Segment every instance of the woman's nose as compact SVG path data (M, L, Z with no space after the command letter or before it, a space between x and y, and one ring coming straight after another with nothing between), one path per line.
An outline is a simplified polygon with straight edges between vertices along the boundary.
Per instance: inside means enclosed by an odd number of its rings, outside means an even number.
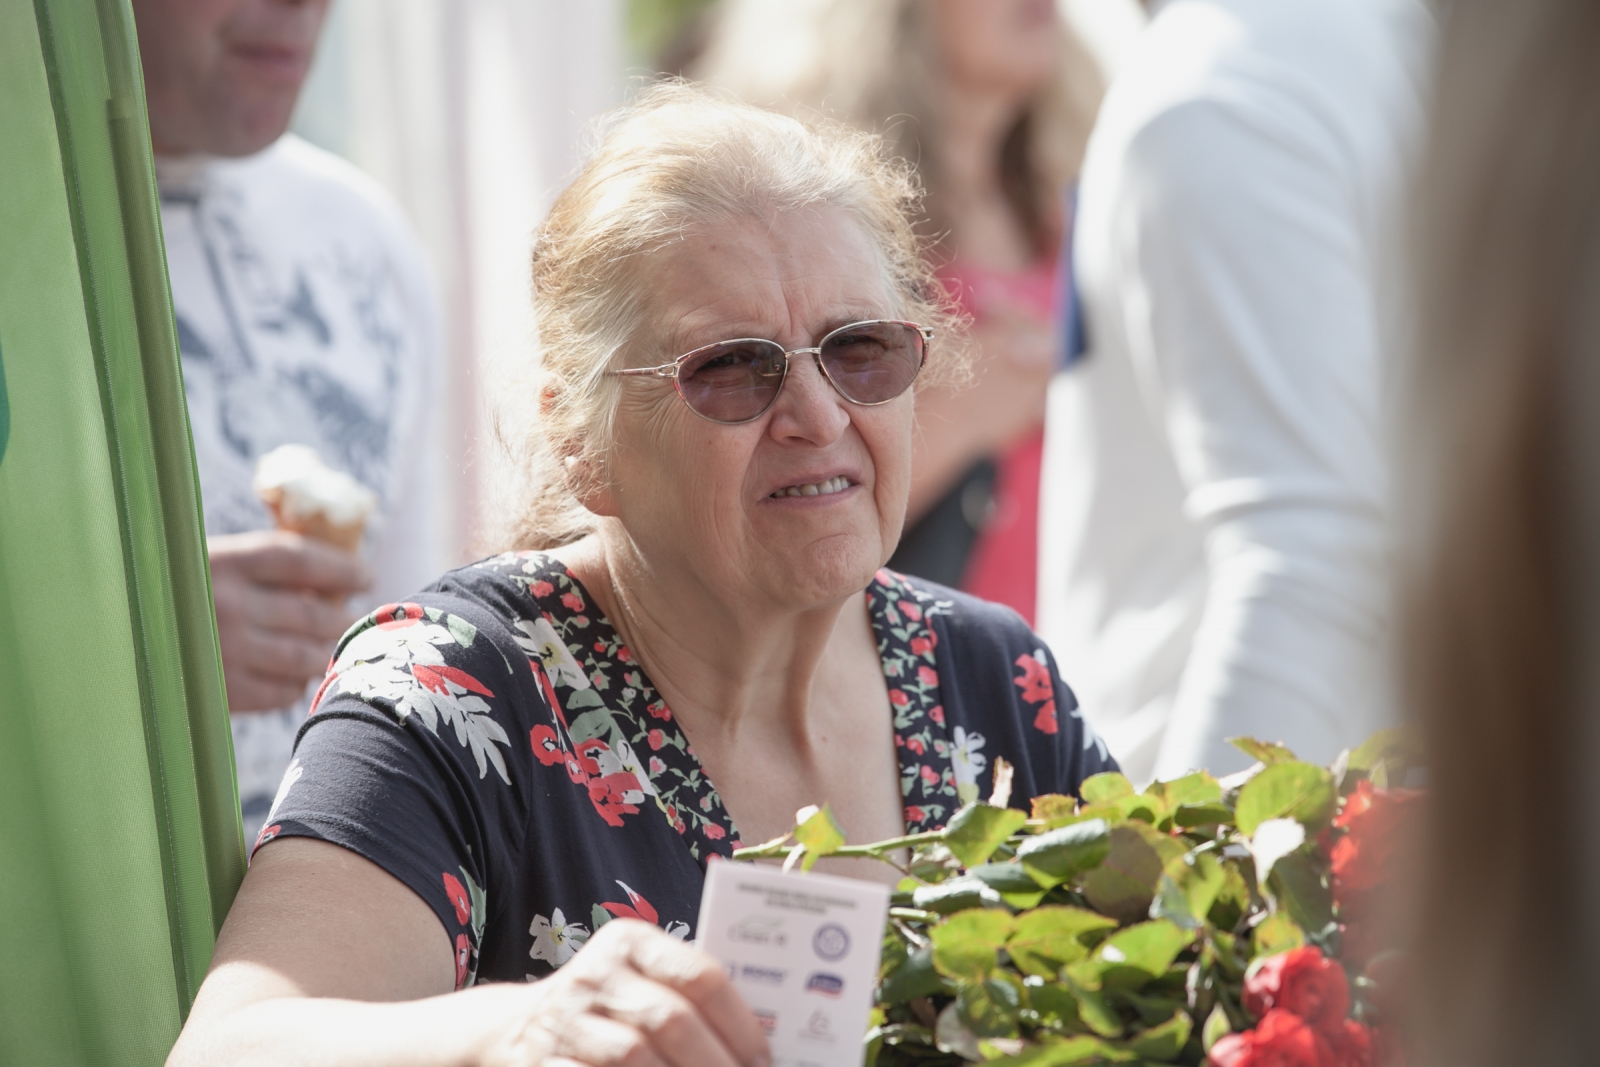
M783 389L774 405L769 432L777 440L801 440L820 445L829 444L838 439L850 421L847 402L833 387L823 374L813 353L802 352L790 355L791 363Z

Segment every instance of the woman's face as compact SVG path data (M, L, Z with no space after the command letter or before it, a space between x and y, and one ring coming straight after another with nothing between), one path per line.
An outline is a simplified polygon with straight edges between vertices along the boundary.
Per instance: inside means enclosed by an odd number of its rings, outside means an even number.
M1054 0L934 0L932 7L934 31L945 71L954 88L977 92L1010 94L1022 99L1032 96L1053 78L1061 61L1061 42Z
M811 355L794 356L782 391L767 412L753 422L725 426L697 417L666 380L623 378L616 422L616 445L605 464L602 510L620 520L647 567L695 582L720 599L799 611L838 600L864 588L899 540L908 492L913 416L912 391L877 407L849 403L824 379ZM768 219L727 221L678 241L655 262L645 329L625 358L629 366L658 365L703 345L743 337L771 339L790 349L810 347L838 326L862 320L898 317L879 254L859 225L832 209L809 208ZM841 480L845 488L812 496L788 496L784 490Z

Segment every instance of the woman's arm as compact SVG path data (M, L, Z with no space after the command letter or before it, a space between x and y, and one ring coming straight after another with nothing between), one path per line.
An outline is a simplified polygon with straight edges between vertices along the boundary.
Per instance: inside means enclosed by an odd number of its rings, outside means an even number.
M714 961L642 922L610 921L559 973L539 983L488 985L453 994L455 970L451 945L434 911L405 885L374 864L339 846L307 838L287 838L260 848L218 939L212 966L167 1067L269 1064L411 1067L481 1064L508 1067L562 1061L621 1067L767 1067L771 1059L759 1025Z

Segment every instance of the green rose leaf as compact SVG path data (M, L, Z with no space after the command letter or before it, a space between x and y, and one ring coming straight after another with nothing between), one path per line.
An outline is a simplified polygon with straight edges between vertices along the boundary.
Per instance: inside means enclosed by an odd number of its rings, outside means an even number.
M1060 794L1047 794L1031 799L1031 818L1044 823L1046 829L1052 829L1077 820L1077 800L1071 796Z
M1282 763L1296 761L1297 757L1292 751L1282 744L1262 741L1247 737L1237 737L1228 739L1229 744L1269 767Z
M1209 853L1191 853L1168 862L1164 868L1150 912L1152 919L1168 919L1181 928L1193 930L1200 927L1227 883L1227 869L1215 856Z
M1021 864L1016 862L981 864L972 868L968 873L1000 894L1006 903L1018 909L1029 909L1038 905L1046 890L1040 886Z
M1193 1023L1186 1011L1178 1011L1167 1021L1144 1031L1128 1043L1128 1049L1141 1059L1161 1063L1168 1063L1176 1060L1188 1040L1193 1028Z
M1193 805L1219 801L1223 793L1220 784L1209 772L1199 771L1178 779L1162 783L1155 783L1146 790L1146 794L1157 796L1171 809L1187 804Z
M1070 990L1052 976L1050 980L1035 976L1024 980L1028 998L1029 1007L1047 1021L1063 1027L1075 1027L1079 1020L1078 1002Z
M1084 1067L1105 1063L1129 1063L1137 1060L1136 1054L1116 1047L1099 1038L1088 1035L1077 1035L1064 1039L1033 1045L1014 1055L989 1060L986 1067Z
M998 952L1012 931L1013 919L1009 912L983 909L973 909L955 914L930 931L933 944L932 963L940 973L957 980L974 981L982 980L994 970L998 961Z
M1122 798L1135 795L1135 791L1131 783L1124 775L1114 772L1106 772L1091 776L1083 781L1080 786L1080 797L1085 804L1096 804L1113 802Z
M1231 825L1235 818L1234 811L1220 802L1191 803L1179 804L1174 810L1173 821L1176 826L1184 829L1212 825Z
M978 803L963 808L948 822L944 843L963 865L970 868L985 863L999 845L1023 826L1027 819L1026 814L1017 810Z
M1158 920L1137 924L1122 930L1102 942L1090 959L1073 967L1073 973L1086 975L1097 972L1101 987L1136 991L1152 980L1164 976L1168 969L1191 940L1191 934L1169 921Z
M1225 1035L1232 1032L1231 1022L1222 1006L1219 1002L1212 1009L1202 1029L1202 1046L1205 1052L1209 1053L1213 1045Z
M1280 913L1269 916L1256 927L1253 936L1253 959L1269 956L1303 946L1307 942L1303 930L1288 916Z
M1269 885L1280 904L1294 922L1304 930L1320 933L1334 924L1332 892L1318 863L1302 850L1284 856L1275 864L1270 878Z
M936 885L917 887L912 896L913 907L946 915L952 914L974 908L1004 908L1004 902L1000 893L976 877L961 876Z
M1110 847L1104 860L1084 875L1082 881L1084 894L1095 909L1122 922L1133 922L1147 916L1165 865L1186 852L1184 844L1142 822L1133 821L1114 828L1109 835Z
M818 859L833 853L846 844L845 834L834 818L828 805L824 805L820 808L812 807L801 809L797 814L798 824L793 833L794 839L806 848L801 860L802 868L809 871Z
M1082 942L1085 936L1116 929L1116 921L1084 909L1063 905L1051 905L1026 912L1016 917L1006 948L1016 966L1025 973L1045 978L1055 978L1061 967L1087 957L1090 949Z
M1019 1011L1024 1001L1024 993L1020 980L1008 972L998 971L979 982L961 984L956 1001L958 1015L969 1031L976 1036L990 1038L1016 1036Z
M917 997L932 996L945 990L945 984L933 963L933 949L929 947L913 952L891 973L883 981L878 992L878 1002L884 1005L899 1004Z
M1103 1037L1113 1038L1121 1036L1124 1027L1121 1018L1099 990L1090 988L1075 980L1069 975L1064 977L1065 984L1077 1001L1080 1020L1095 1033Z
M1414 746L1408 732L1400 727L1376 732L1350 754L1348 765L1350 770L1366 772L1382 762L1403 761Z
M1052 887L1064 882L1075 874L1102 862L1109 852L1111 829L1103 819L1089 819L1040 834L1024 842L1017 850L1017 858L1030 874L1043 886Z
M1292 761L1269 766L1242 787L1236 807L1236 818L1239 831L1252 836L1260 824L1270 819L1292 818L1308 826L1318 825L1331 817L1337 800L1337 793L1331 774L1326 770L1307 763Z

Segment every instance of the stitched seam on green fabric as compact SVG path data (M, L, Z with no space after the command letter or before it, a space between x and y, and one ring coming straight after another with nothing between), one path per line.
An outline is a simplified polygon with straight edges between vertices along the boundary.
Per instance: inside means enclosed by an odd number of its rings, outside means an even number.
M10 412L5 378L3 352L3 346L0 346L0 462L3 462L9 440L10 422Z
M84 206L75 168L76 154L57 55L57 40L48 0L33 0L55 119L70 221L88 315L87 321L108 447L128 596L133 649L140 692L140 706L151 784L177 996L181 1016L186 1017L191 1004L184 939L176 887L176 862L165 774L153 708L142 598L130 537L125 458L118 435L111 387L102 308L84 226Z

